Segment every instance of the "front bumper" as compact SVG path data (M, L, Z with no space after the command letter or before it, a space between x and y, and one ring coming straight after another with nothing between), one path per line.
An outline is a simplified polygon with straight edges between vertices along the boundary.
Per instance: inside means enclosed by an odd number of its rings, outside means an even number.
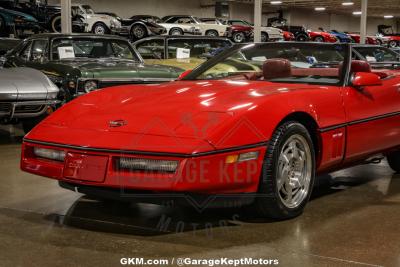
M181 155L169 154L162 155L139 152L129 153L125 151L106 151L98 149L89 150L85 148L71 147L43 143L30 140L25 140L22 147L21 169L27 172L54 179L77 186L84 186L124 190L136 190L154 193L186 192L210 195L219 194L252 193L257 192L266 146L262 144L254 146L221 151L214 151L197 155L193 154L185 154ZM118 160L123 157L158 160L172 160L180 162L174 173L132 171L121 170L118 166ZM34 147L62 150L67 154L66 159L62 162L47 160L36 157L33 152ZM228 156L257 151L258 155L257 159L232 163L227 162ZM95 158L89 164L84 161L70 161L75 157ZM70 174L73 167L72 173L77 173L72 179Z
M42 101L34 101L12 102L0 102L0 118L7 119L7 120L27 118L31 118L40 116L46 112L49 107L54 107L61 102L58 100L44 100Z

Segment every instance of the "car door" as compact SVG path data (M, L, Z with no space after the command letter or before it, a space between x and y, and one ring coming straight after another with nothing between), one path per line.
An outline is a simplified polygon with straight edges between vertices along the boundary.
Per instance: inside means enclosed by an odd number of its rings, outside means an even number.
M382 85L367 86L360 88L356 88L352 86L345 87L343 96L345 109L347 118L347 138L346 161L353 161L366 155L380 152L398 145L400 138L400 78L393 76L389 76L381 79Z

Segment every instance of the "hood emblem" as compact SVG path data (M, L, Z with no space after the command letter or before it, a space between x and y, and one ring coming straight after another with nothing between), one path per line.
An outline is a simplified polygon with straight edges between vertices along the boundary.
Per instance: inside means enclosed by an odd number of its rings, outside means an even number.
M127 121L123 120L113 120L115 121L110 121L109 123L109 127L113 128L120 127L124 126L128 124Z

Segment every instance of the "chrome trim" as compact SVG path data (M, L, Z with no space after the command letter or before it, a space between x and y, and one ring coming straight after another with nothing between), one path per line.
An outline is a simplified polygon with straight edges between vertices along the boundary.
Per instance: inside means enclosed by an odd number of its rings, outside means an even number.
M41 101L34 101L14 102L4 102L11 104L10 112L0 112L0 116L6 117L10 119L17 118L26 118L39 116L45 113L47 108L47 107L56 105L60 103L62 103L58 100L45 100ZM44 106L44 107L40 112L30 113L15 113L16 107L25 106L36 106L34 105L40 106Z

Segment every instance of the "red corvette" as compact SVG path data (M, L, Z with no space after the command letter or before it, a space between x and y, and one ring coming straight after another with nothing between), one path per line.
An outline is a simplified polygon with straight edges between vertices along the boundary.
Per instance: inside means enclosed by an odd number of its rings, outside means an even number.
M395 171L400 171L400 72L389 68L396 63L369 65L366 61L351 61L352 46L345 44L283 43L238 45L219 54L177 81L166 84L120 86L90 93L67 104L43 121L24 138L22 151L21 168L27 172L59 180L62 187L101 197L165 196L173 197L179 192L199 196L216 196L229 198L246 197L246 204L252 202L260 216L282 219L291 218L301 214L311 194L316 173L328 172L364 162L378 154L386 155L390 165Z
M334 36L334 35L327 32L321 31L316 32L312 31L308 31L311 40L317 42L322 42L335 43L340 41Z

